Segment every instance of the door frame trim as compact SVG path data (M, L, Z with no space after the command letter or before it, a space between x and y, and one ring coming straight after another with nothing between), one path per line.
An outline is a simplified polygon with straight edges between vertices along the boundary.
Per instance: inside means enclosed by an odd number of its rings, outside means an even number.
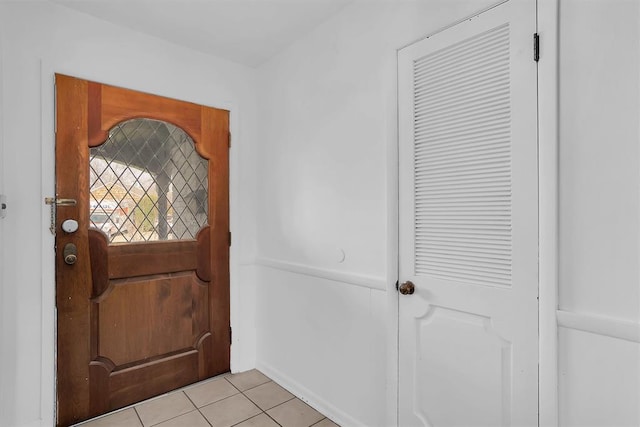
M55 236L48 232L50 221L50 208L42 202L41 209L41 268L41 332L40 415L39 426L47 426L54 425L56 420L56 364L55 360L57 340L55 294L56 281L55 266ZM235 329L231 349L231 370L234 372L248 368L249 362L242 356L243 324L238 313L241 299L240 289L238 285L239 269L242 263L240 258L241 232L238 228L241 210L239 206L239 185L240 181L238 140L239 130L238 122L239 109L234 101L220 100L215 107L229 111L229 132L235 136L235 144L229 150L229 211L230 231L235 235L234 243L230 248L229 256L230 290L230 326ZM87 75L83 70L65 68L40 58L41 158L41 189L40 200L55 194L55 133L56 125L55 102L55 73L64 74L92 81L99 81L109 85L128 88L127 82L116 81L108 76ZM194 100L181 97L180 100L202 104L204 100ZM173 97L169 93L158 96ZM249 351L254 347L245 344Z
M559 217L559 180L558 176L559 162L558 154L559 144L559 67L558 57L559 51L559 0L537 1L537 28L540 35L541 51L538 67L538 136L539 158L539 281L539 425L557 427L559 414L558 389L558 326L556 314L558 309Z
M56 365L55 360L57 349L56 309L55 244L55 236L47 231L50 225L50 207L42 203L42 216L43 220L41 225L42 235L42 314L41 379L42 386L40 399L41 411L40 415L42 425L55 425L56 419ZM52 68L42 59L40 63L41 85L41 163L42 179L40 201L55 194L55 132L56 128L55 99L55 74ZM47 70L51 70L51 74L47 74Z

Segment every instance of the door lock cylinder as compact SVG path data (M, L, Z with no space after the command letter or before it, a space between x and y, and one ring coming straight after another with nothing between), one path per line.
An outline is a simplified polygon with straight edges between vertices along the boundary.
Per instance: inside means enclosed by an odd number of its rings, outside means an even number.
M71 243L67 243L64 247L63 252L63 258L65 263L69 265L72 265L76 263L77 259L77 248L75 244Z

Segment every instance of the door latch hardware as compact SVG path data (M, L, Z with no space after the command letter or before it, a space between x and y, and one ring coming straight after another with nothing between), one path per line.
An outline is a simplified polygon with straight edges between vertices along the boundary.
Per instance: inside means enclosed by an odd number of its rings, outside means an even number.
M67 243L64 247L63 252L63 258L65 263L69 265L72 265L76 263L77 259L77 248L75 244L71 243Z
M76 206L78 202L74 199L56 198L47 197L46 199L45 197L45 204L49 205L64 206Z
M398 289L401 294L406 295L410 295L414 293L415 289L415 285L410 281L406 281L400 285Z
M49 229L51 234L55 235L56 226L55 225L55 214L56 214L54 206L76 206L78 202L74 199L68 199L60 198L60 199L53 197L45 197L45 204L50 206L50 225Z

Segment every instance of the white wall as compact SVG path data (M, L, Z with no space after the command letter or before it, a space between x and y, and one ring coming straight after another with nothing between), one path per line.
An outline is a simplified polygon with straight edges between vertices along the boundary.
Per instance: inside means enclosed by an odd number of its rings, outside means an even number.
M54 122L53 73L58 72L88 79L231 110L231 123L234 143L231 155L232 230L234 234L232 253L232 323L233 327L232 368L237 371L252 368L255 362L254 298L253 267L246 266L254 256L255 222L253 218L254 148L256 129L255 70L212 57L116 26L47 2L0 2L0 38L2 42L2 109L4 113L1 139L4 143L0 165L0 191L3 185L9 199L8 217L0 222L0 251L3 263L0 275L1 297L0 426L52 424L53 406L54 302L53 238L48 230L48 209L43 206L43 197L54 195Z
M396 132L395 49L493 2L488 0L435 1L423 3L353 4L256 71L201 54L46 3L28 2L0 3L0 191L9 195L9 215L0 224L0 426L50 424L53 405L53 239L48 230L48 212L41 203L44 196L53 194L53 75L54 71L232 110L232 226L234 233L232 276L233 367L239 371L252 367L257 335L257 366L345 425L391 425L395 419L394 394L396 293L391 291L396 278L395 157ZM640 179L640 82L639 7L636 1L560 0L560 251L559 362L560 425L640 425L640 331L639 249Z
M258 255L261 266L257 295L257 366L343 425L383 426L395 424L396 348L395 338L397 297L394 287L397 276L396 164L396 49L495 2L491 1L454 1L354 3L259 69L260 109Z
M395 129L395 49L485 5L477 2L419 4L354 4L259 69L261 133L259 175L258 259L262 266L258 291L258 366L346 425L384 425L393 421L393 406L382 390L395 388L393 342L395 292L387 292L395 281L393 188ZM640 59L638 5L636 1L560 0L560 175L559 404L559 425L640 425L640 379L639 194ZM543 50L556 40L548 38L542 41Z
M640 298L639 251L640 226L640 19L639 2L631 0L602 1L560 0L560 173L559 358L559 419L562 426L606 425L611 426L640 426Z

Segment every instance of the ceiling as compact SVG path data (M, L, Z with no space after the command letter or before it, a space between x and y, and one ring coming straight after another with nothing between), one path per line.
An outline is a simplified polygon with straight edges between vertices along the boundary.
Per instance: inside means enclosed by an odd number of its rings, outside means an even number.
M144 0L50 0L57 3L107 21L209 54L253 67L257 66L275 55L347 5L354 0Z

